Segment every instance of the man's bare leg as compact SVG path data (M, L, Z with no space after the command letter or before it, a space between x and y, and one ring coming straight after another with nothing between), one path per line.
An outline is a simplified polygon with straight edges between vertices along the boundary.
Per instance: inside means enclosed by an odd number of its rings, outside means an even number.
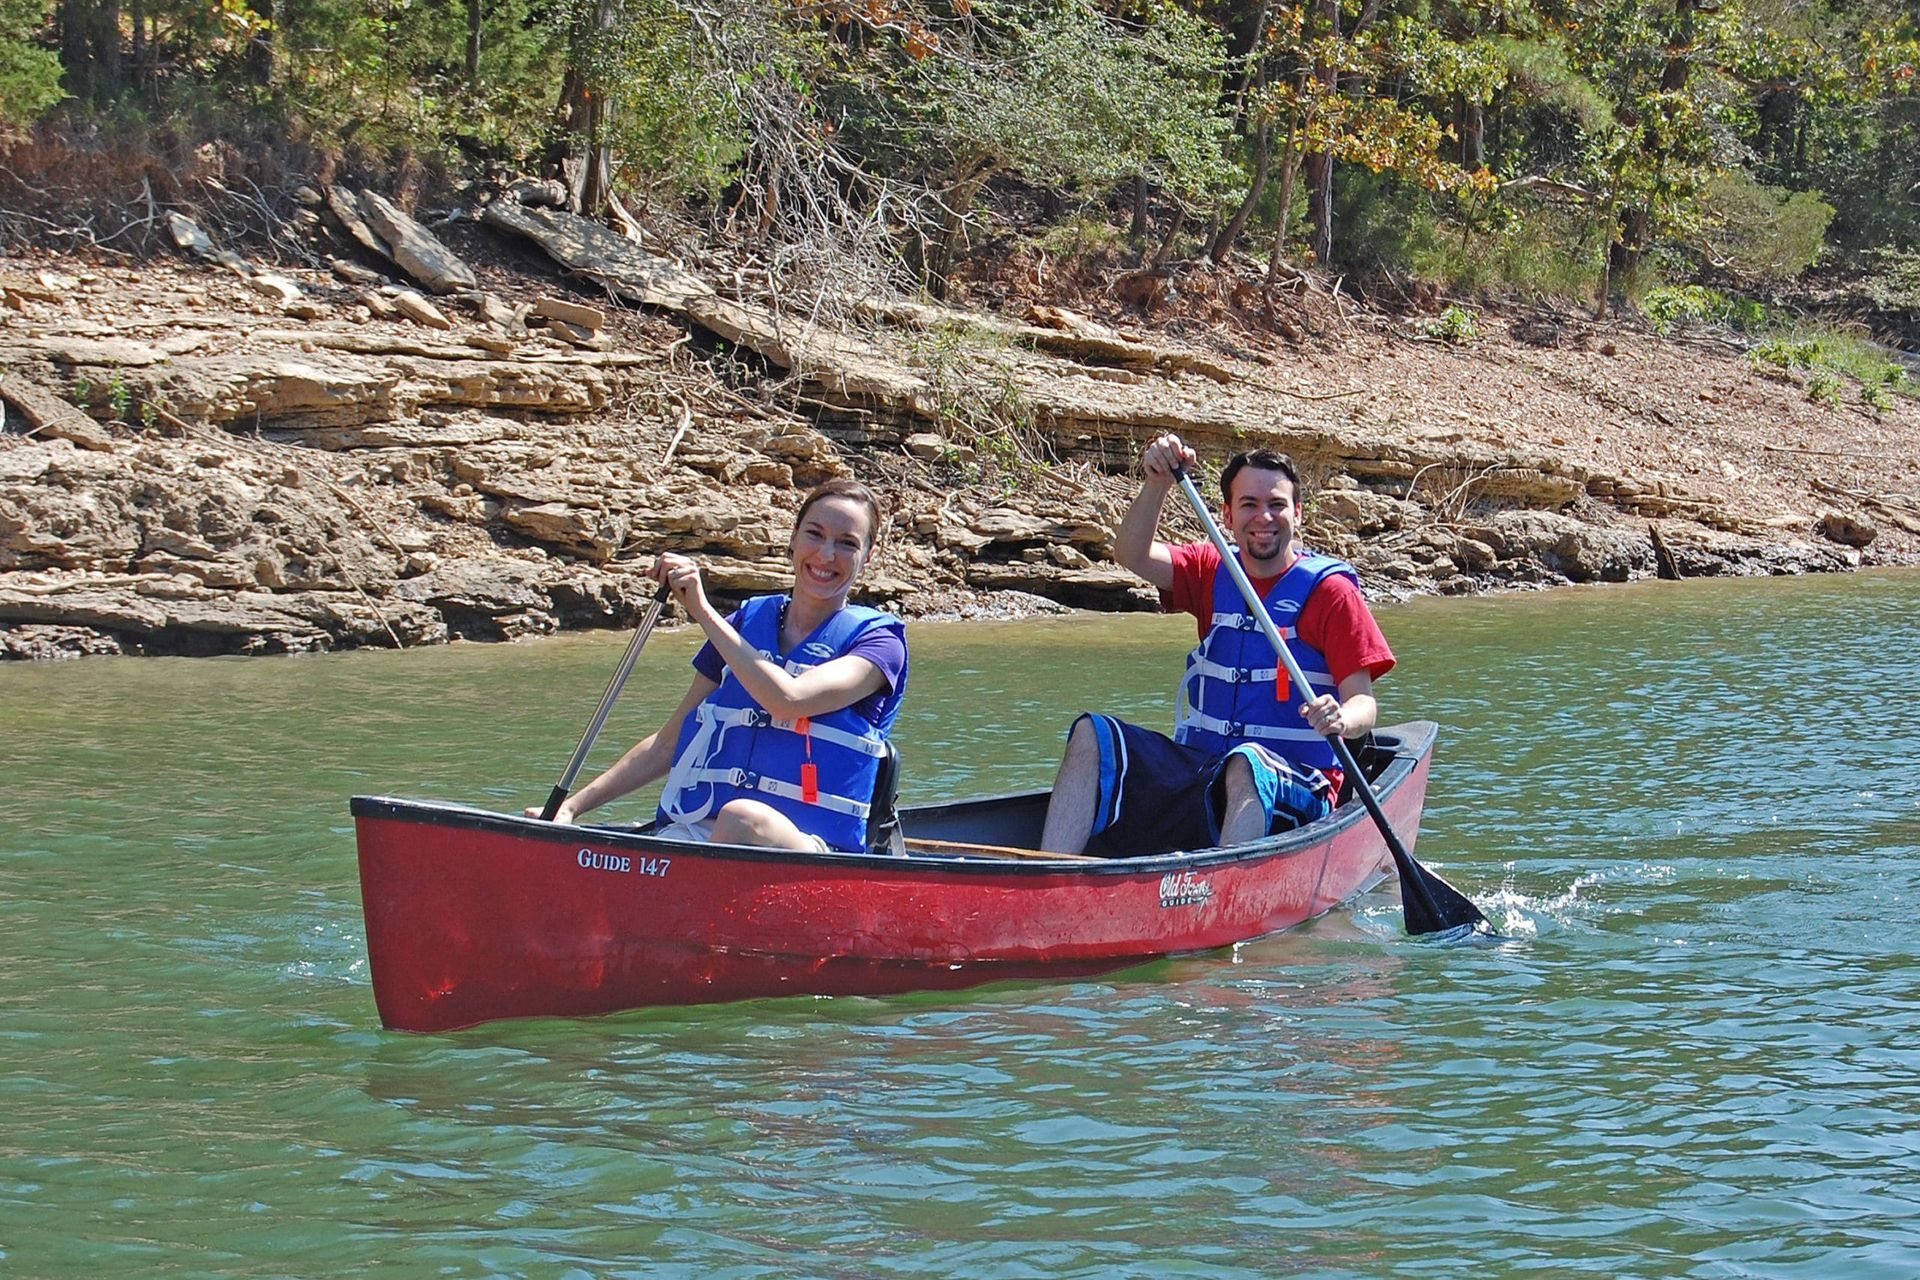
M1260 799L1248 761L1242 755L1233 754L1223 769L1225 800L1221 816L1220 844L1226 846L1262 839L1267 833L1269 817Z
M1083 715L1074 723L1054 784L1046 816L1040 848L1046 852L1083 853L1092 831L1098 794L1098 748L1090 716Z

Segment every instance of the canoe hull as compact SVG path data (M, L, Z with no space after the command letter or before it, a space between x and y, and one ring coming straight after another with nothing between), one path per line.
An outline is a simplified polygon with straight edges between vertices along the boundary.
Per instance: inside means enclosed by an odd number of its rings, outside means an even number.
M353 802L371 971L380 1018L388 1027L432 1033L502 1018L591 1015L644 1006L714 1002L791 994L868 995L965 987L1003 979L1084 976L1162 956L1216 948L1283 929L1322 913L1376 884L1391 865L1383 840L1358 804L1307 830L1231 850L1206 850L1125 861L1056 862L959 855L820 855L666 842L628 829L561 826L456 806L357 796ZM1417 835L1434 734L1431 724L1396 726L1397 750L1375 787L1389 818L1410 848ZM1043 795L904 810L907 835L993 842L994 822L1045 805Z

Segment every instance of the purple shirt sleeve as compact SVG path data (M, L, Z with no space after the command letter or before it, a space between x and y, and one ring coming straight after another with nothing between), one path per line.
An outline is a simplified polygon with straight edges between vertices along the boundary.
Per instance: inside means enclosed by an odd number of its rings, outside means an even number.
M717 651L710 642L705 642L692 659L692 664L697 673L718 684L723 678L726 666ZM738 632L742 610L738 608L725 619Z
M883 709L889 701L897 697L907 661L907 651L902 633L892 628L876 628L856 642L848 653L867 660L880 672L886 684L883 689L858 701L854 706L856 712L876 724L881 723Z

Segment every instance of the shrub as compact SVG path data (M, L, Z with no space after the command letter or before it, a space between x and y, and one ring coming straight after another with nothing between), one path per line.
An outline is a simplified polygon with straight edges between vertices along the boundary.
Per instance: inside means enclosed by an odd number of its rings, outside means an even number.
M1509 206L1504 216L1488 217L1481 226L1428 213L1415 213L1407 237L1403 264L1419 279L1435 282L1447 290L1490 291L1505 290L1536 299L1591 299L1597 285L1601 251L1598 233L1591 220L1566 209L1549 206Z
M0 138L12 129L28 125L65 95L60 86L61 69L57 56L15 33L32 32L43 17L47 6L37 0L0 0Z
M1798 276L1817 260L1836 208L1811 192L1791 192L1764 185L1743 172L1734 171L1709 179L1702 194L1702 232L1705 251L1716 267L1744 283L1761 284L1785 281Z
M1729 296L1716 290L1697 285L1677 286L1661 285L1648 290L1640 300L1640 307L1659 333L1665 335L1687 322L1722 326L1744 333L1758 332L1769 324L1770 318L1767 308L1754 300Z
M1465 345L1476 341L1480 337L1475 313L1454 303L1445 308L1439 316L1425 326L1425 334L1456 344Z

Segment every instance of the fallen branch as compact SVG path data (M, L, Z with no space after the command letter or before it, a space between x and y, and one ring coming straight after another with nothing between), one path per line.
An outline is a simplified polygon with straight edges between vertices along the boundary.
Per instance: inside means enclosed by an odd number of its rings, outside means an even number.
M1826 457L1843 457L1884 460L1886 454L1858 451L1802 448L1761 444L1762 449L1767 451Z
M1371 388L1358 388L1333 393L1317 394L1296 392L1285 388L1274 387L1273 389L1281 394L1303 401L1327 401L1364 394Z
M693 421L690 409L683 402L681 406L681 416L678 426L663 455L660 466L663 473L671 463L673 456Z

